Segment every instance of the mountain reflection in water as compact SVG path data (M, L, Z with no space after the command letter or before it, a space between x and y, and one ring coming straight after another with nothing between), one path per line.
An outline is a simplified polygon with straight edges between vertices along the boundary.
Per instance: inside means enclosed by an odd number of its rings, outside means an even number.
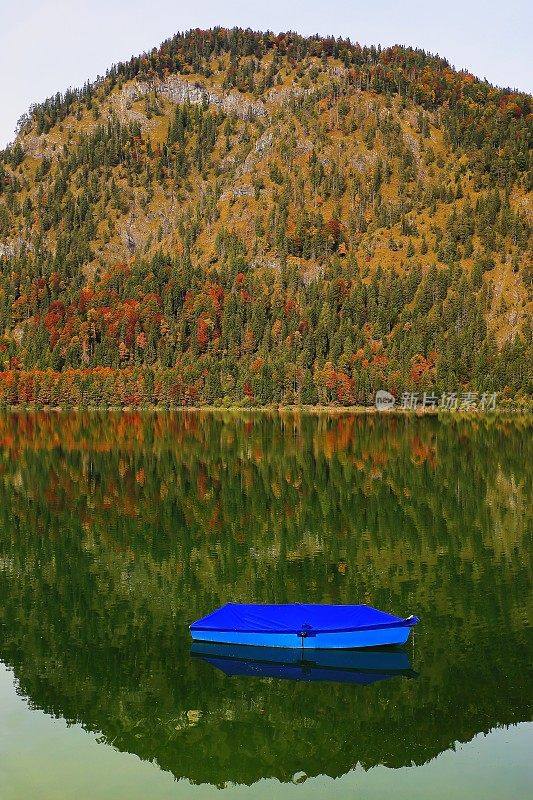
M0 416L0 660L14 670L19 690L33 707L101 733L100 739L194 782L249 784L268 776L287 782L298 772L339 776L358 765L397 767L422 764L478 733L530 719L532 487L528 471L533 462L527 421L211 413L37 413ZM369 685L306 679L305 665L293 665L301 680L272 680L281 665L245 666L241 678L223 658L191 658L188 623L227 601L367 603L399 615L415 611L423 619L398 673L418 672L418 679L373 680L391 670L354 669ZM248 680L243 673L263 669L263 680ZM318 678L321 666L307 665L310 675Z

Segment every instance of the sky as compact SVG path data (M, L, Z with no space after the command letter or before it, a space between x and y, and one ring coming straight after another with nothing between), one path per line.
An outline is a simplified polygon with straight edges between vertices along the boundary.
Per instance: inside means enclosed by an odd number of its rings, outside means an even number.
M14 0L0 0L0 148L13 140L17 121L30 105L71 86L81 86L88 78L92 80L113 64L150 49L176 32L196 27L237 26L277 32L291 30L308 36L315 33L347 37L362 44L403 44L421 48L445 57L458 69L464 68L496 85L533 92L533 62L531 40L533 28L533 2L529 0L438 0L262 0L190 0L186 2L166 0L25 0L20 4Z

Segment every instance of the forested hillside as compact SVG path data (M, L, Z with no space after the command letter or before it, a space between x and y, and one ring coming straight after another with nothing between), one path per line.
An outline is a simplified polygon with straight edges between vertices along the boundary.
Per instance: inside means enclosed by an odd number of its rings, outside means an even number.
M498 89L418 49L364 47L341 40L218 29L178 34L150 52L112 67L105 77L34 106L20 122L16 141L0 153L0 403L11 404L342 404L365 403L377 388L398 392L495 391L520 400L533 394L531 218L533 107L531 95Z

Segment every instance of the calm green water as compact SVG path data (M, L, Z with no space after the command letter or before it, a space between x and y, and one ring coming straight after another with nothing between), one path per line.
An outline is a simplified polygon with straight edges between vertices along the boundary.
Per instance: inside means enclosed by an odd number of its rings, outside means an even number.
M526 421L489 418L471 422L382 418L199 414L38 414L0 415L0 798L28 798L265 798L291 796L298 798L516 798L531 791L532 603L532 436ZM386 676L365 685L231 676L191 654L187 623L226 601L369 603L399 615L416 613L423 619L406 651L417 677Z

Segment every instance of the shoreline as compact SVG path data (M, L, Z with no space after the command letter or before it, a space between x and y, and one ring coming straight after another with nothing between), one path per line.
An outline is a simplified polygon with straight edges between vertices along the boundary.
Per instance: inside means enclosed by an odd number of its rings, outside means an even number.
M405 409L400 408L380 410L373 406L280 405L262 406L219 405L175 406L149 405L135 405L97 406L91 405L55 406L28 404L27 406L15 405L0 406L0 413L35 413L39 412L52 413L88 412L95 413L113 412L172 413L180 412L207 413L219 413L224 412L234 414L259 413L266 414L295 414L340 416L344 415L396 417L411 417L463 418L474 419L508 416L527 416L533 413L533 406L517 406L501 407L486 412L475 409L470 411L460 410L453 411L435 408Z

